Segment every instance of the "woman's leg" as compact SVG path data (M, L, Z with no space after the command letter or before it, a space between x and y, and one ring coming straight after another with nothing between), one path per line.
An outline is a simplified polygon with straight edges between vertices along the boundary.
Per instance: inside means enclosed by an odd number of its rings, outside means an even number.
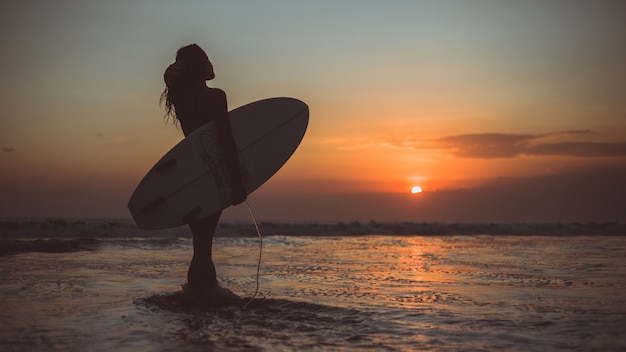
M193 292L200 293L206 288L213 289L218 285L215 266L212 259L212 244L216 229L221 214L221 210L220 212L198 220L189 225L193 236L193 257L188 272L188 283L189 287Z

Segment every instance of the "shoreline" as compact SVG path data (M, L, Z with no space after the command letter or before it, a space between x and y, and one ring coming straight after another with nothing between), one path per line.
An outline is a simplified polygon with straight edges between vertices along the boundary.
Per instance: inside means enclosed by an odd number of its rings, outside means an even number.
M615 222L598 223L594 222L585 222L563 223L559 222L545 223L510 223L414 222L378 222L373 220L368 222L296 222L262 221L258 224L263 235L306 236L349 236L372 235L416 235L427 236L468 235L570 236L626 236L626 224ZM155 230L138 229L131 219L115 219L103 218L82 219L44 218L38 219L0 218L0 238L20 239L81 238L170 238L190 237L190 232L186 226ZM257 235L253 223L249 221L223 221L218 224L216 237L253 237Z
M191 238L190 232L186 226L160 230L142 230L137 228L131 219L68 219L50 218L48 219L0 219L0 257L9 255L32 252L53 253L88 251L95 251L106 245L135 246L139 248L148 247L164 247L186 245ZM379 222L371 221L367 223L353 222L320 223L302 222L259 222L262 237L281 236L325 237L388 236L426 236L430 237L445 236L486 236L501 237L506 236L571 237L579 236L590 237L613 237L626 236L626 224L616 223L570 223L512 224L494 223L488 224L405 222ZM226 221L219 223L215 238L256 238L257 234L253 222L230 222Z

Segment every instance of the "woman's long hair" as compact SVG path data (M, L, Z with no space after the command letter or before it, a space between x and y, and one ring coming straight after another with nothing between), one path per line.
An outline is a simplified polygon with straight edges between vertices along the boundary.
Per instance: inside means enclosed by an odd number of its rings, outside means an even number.
M203 70L208 60L206 53L196 44L192 44L181 48L177 52L175 62L166 69L164 75L164 79L166 86L160 97L160 104L164 103L166 112L165 115L166 120L172 118L173 124L178 125L177 104L180 108L183 99L193 93L204 81Z

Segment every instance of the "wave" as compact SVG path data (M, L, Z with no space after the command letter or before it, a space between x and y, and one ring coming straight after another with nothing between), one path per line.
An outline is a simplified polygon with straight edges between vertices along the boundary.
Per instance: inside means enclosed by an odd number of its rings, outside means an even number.
M164 247L188 244L191 237L188 227L184 226L160 230L144 230L137 228L131 219L53 219L0 219L0 256L28 252L68 252L99 249L103 244L115 244L125 246L153 247L157 246ZM381 222L372 221L365 223L356 221L332 223L291 222L260 222L259 227L264 236L279 235L284 236L361 236L365 235L422 236L460 236L465 235L522 236L626 236L626 224L616 223L547 223L537 224L523 223L517 224L495 223L485 224L463 223L445 223ZM223 222L219 224L216 237L252 237L257 235L254 225L248 222Z
M500 223L453 223L381 222L371 221L366 223L354 222L321 223L305 222L260 222L259 226L263 235L308 236L344 236L367 235L411 235L434 236L457 235L530 235L553 236L619 236L626 235L626 224L616 223L520 223L516 224ZM131 219L54 219L0 219L0 238L21 239L51 239L55 238L74 239L104 238L108 239L125 238L190 238L190 232L186 226L160 230L144 230L137 228ZM249 222L223 222L218 225L217 236L234 237L256 236L254 225Z
M538 224L522 223L518 224L496 223L485 224L479 223L446 223L378 222L372 221L365 223L356 221L347 223L342 222L329 224L313 223L264 223L260 225L262 231L283 235L349 236L360 235L389 235L404 236L408 235L431 236L488 235L550 236L619 236L626 235L626 224L614 223L544 223Z
M150 231L137 228L133 221L129 219L74 219L51 218L47 219L0 219L0 238L106 238L159 237L176 237L187 232L183 227L162 230Z

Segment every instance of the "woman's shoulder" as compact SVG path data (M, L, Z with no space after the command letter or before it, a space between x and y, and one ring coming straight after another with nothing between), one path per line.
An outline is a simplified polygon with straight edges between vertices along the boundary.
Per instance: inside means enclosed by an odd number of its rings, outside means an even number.
M214 113L217 111L227 110L227 104L226 93L222 90L218 88L203 87L201 90L197 99L197 109L202 113Z
M202 98L215 99L225 99L226 97L226 93L222 90L218 88L213 88L204 86L200 91L200 95Z

